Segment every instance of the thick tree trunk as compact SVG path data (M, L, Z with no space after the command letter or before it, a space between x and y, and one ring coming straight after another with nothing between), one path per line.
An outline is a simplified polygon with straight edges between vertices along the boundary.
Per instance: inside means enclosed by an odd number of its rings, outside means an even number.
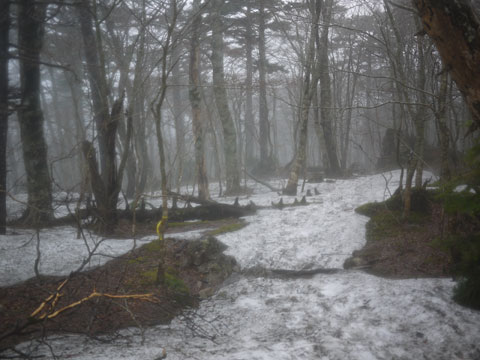
M109 121L108 87L105 76L104 64L101 57L98 53L97 37L94 31L94 27L91 8L89 0L81 0L81 4L78 7L78 12L84 48L84 51L93 108L94 121L97 128L100 157L100 172L106 182L107 167L106 163L108 158L106 147L107 147L106 140L104 136L105 132L105 128Z
M20 63L21 91L21 103L18 111L25 168L27 176L28 208L24 215L26 223L39 224L53 219L51 181L48 167L47 148L44 136L43 127L44 120L40 102L40 90L41 86L40 71L40 52L43 44L44 24L46 4L37 4L32 0L23 0L18 3L18 36Z
M224 56L223 23L220 12L223 5L223 0L213 0L211 3L212 28L211 45L212 51L211 58L213 77L213 82L215 101L218 113L222 124L223 132L225 160L226 164L227 194L235 194L241 192L240 183L240 174L238 166L236 136L235 126L229 109L224 74Z
M320 94L321 116L321 121L329 164L329 173L337 177L340 173L340 168L337 153L335 135L333 129L333 112L331 109L333 105L331 89L331 81L329 73L328 44L329 43L328 36L333 4L333 0L327 0L323 12L323 24L325 25L322 31L320 42L320 47L318 48L320 65Z
M423 24L424 29L434 42L441 56L446 67L450 72L451 76L464 96L472 115L475 126L480 128L480 22L476 16L469 0L412 0L419 11Z
M9 80L8 76L9 46L10 11L10 5L9 1L4 1L0 3L0 235L6 234L6 224L7 210L6 206L7 184L7 143L8 121L8 90Z
M190 85L189 94L189 98L192 110L192 123L194 138L196 173L198 188L198 197L204 201L210 198L204 151L205 121L203 115L200 88L201 83L200 78L200 54L199 29L201 25L202 17L200 13L200 0L195 0L193 4L193 9L195 18L192 23L192 33L190 43L190 54L189 77Z
M117 220L116 215L116 210L119 193L121 189L121 181L126 163L132 130L131 117L128 121L126 146L117 172L115 162L111 160L116 155L115 148L115 141L118 121L122 113L124 96L119 99L117 99L112 108L111 119L107 125L105 130L106 136L106 153L109 159L106 163L107 176L102 176L99 171L98 163L96 159L94 146L89 142L84 140L83 147L83 153L88 165L91 181L92 190L95 196L98 214L98 219L100 222L99 231L106 234L113 232Z
M83 152L88 164L90 171L92 190L95 196L100 224L99 230L104 233L111 233L116 223L116 210L119 193L121 189L123 174L129 152L132 129L131 117L128 118L126 138L124 146L124 150L117 172L116 155L116 138L118 127L123 112L124 90L112 106L111 113L109 113L108 94L108 88L103 57L98 51L101 47L100 27L96 23L94 32L93 16L89 4L89 0L83 0L78 8L78 12L82 35L91 95L92 99L94 117L98 132L98 140L100 152L100 165L97 164L92 143L84 142Z

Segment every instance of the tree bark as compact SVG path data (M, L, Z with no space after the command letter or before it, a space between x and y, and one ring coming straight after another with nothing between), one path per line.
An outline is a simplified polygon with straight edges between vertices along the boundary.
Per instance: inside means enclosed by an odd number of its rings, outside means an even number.
M190 41L190 54L189 77L190 83L189 96L192 112L192 123L194 139L196 171L196 175L198 184L198 197L204 201L210 198L204 151L205 122L202 107L200 88L201 84L200 77L200 53L199 30L201 25L202 17L200 10L200 4L201 0L195 0L193 6L194 18L192 24L192 33Z
M246 90L245 109L245 164L248 169L254 164L254 146L255 130L253 108L253 43L254 41L253 28L251 20L251 8L249 3L247 8L246 29L246 36L245 40L246 44L245 48L246 54L246 75L245 86Z
M449 129L447 123L447 101L448 79L448 72L444 68L440 80L440 86L438 98L438 107L435 116L437 123L439 137L440 149L440 177L442 181L446 181L450 180L451 175L449 163L449 136L450 138Z
M6 234L6 226L7 210L6 206L7 184L7 145L8 117L9 113L8 108L8 89L9 81L8 72L9 50L10 9L10 5L9 1L4 1L0 3L0 235Z
M312 18L312 22L310 26L310 35L306 51L306 55L302 96L300 103L299 118L299 138L297 146L296 155L290 173L288 182L283 192L286 195L296 195L299 176L302 168L306 162L306 154L308 121L311 103L319 80L319 68L315 62L316 44L318 41L319 20L322 4L322 0L312 0L310 3L310 11Z
M324 26L320 41L320 46L318 46L320 67L320 89L321 121L329 164L329 173L337 177L340 173L340 168L337 153L335 136L332 125L333 119L333 112L331 109L333 105L331 87L331 81L329 73L328 44L329 25L331 20L333 3L333 0L327 0L323 12L323 22Z
M423 105L419 105L416 114L415 121L416 137L415 148L414 150L417 158L415 183L415 187L420 188L422 187L422 183L424 163L425 133L425 125L427 114L426 107ZM418 65L417 74L417 96L419 104L426 104L427 101L425 92L426 78L426 70L424 48L424 39L420 35L417 39ZM421 27L418 23L417 27Z
M106 81L105 74L104 64L101 57L98 52L99 45L96 43L99 35L94 32L94 21L90 4L90 0L81 0L81 4L78 7L78 13L82 36L83 41L85 58L93 108L94 121L99 135L98 139L100 158L100 172L105 181L107 172L106 165L107 159L106 140L104 136L105 132L105 128L109 120L108 86Z
M48 167L47 146L45 141L43 127L44 119L41 107L40 96L41 83L40 72L40 53L43 45L44 31L44 23L46 12L46 4L38 4L32 0L21 0L18 4L18 34L21 86L21 103L18 112L18 118L20 125L24 163L27 176L28 208L24 216L26 223L37 224L47 222L53 218L51 180Z
M97 52L101 47L101 36L98 24L93 22L93 15L89 0L83 0L78 8L78 12L84 46L84 50L86 61L95 122L97 126L100 158L100 164L97 163L93 145L88 142L84 142L83 151L84 155L87 160L90 172L92 189L96 199L100 232L108 234L112 232L116 223L116 208L124 171L129 152L132 129L132 117L127 118L127 131L123 154L117 172L116 156L116 137L119 123L121 119L125 92L122 90L120 97L115 101L110 112L108 101L109 90L105 73L105 66L102 54Z
M225 160L226 164L226 175L227 183L226 194L235 194L241 192L240 181L240 175L237 156L237 143L235 127L229 108L224 75L224 56L223 23L220 12L223 5L223 0L212 0L211 5L212 26L211 47L212 51L211 58L213 77L214 96L217 109L222 125L223 131Z
M182 105L182 93L180 85L181 80L180 65L178 62L172 70L172 81L174 85L171 89L172 91L172 106L175 128L176 150L176 165L177 170L176 177L176 182L177 190L180 190L183 174L183 166L185 154L185 126ZM177 61L178 51L174 50L174 61Z
M266 85L267 64L266 55L265 35L266 17L264 0L259 0L259 36L258 41L259 61L258 65L259 75L259 125L260 159L260 173L269 174L274 170L274 164L271 155L271 149L269 149L270 139L270 125L268 115L267 90Z
M423 26L423 28L435 43L444 63L465 99L471 112L475 128L480 128L480 23L469 0L412 0L419 11Z

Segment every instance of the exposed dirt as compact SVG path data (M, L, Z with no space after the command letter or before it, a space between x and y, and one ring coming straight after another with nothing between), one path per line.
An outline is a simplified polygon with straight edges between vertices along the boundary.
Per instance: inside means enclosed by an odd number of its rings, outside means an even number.
M109 262L103 266L71 276L61 290L56 291L66 277L53 277L33 278L23 283L8 287L0 288L0 352L5 349L20 342L54 333L82 333L94 336L99 334L112 333L119 329L131 326L146 326L168 322L177 314L187 307L195 307L199 301L199 291L220 285L205 281L206 274L201 272L196 265L184 261L187 241L168 238L167 232L165 243L166 247L165 268L170 275L166 282L160 285L156 284L156 274L161 247L157 241L145 245ZM168 232L174 232L201 229L215 229L219 231L238 228L244 223L237 219L224 219L226 220L194 222L174 225ZM51 314L90 295L95 291L99 293L119 296L148 294L148 298L142 299L96 297L72 308L50 319L39 320L40 314ZM114 236L131 238L132 225L125 222L120 222ZM155 225L148 224L137 224L136 231L137 236L154 235ZM52 295L54 296L40 313L32 318L31 314Z
M437 203L430 203L426 212L414 213L409 221L402 222L399 210L389 209L379 203L373 214L365 214L372 217L367 224L367 243L363 248L353 253L351 258L345 262L345 268L361 268L370 273L380 276L395 278L442 277L452 276L453 268L451 254L440 245L439 239L445 236L445 218L442 206Z

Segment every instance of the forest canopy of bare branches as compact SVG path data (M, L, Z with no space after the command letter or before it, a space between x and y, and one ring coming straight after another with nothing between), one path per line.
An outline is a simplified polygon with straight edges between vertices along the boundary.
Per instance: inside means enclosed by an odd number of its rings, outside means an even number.
M2 6L2 95L3 176L6 180L2 194L28 193L28 209L23 217L28 223L47 221L53 217L52 192L75 192L94 197L104 222L115 224L115 208L122 191L128 199L152 190L177 189L186 184L198 187L199 197L208 199L208 181L225 182L225 193L240 193L247 174L263 178L283 176L290 178L283 192L295 195L299 181L314 173L337 177L391 168L405 168L406 192L426 167L448 180L451 174L464 169L464 153L474 145L476 113L469 111L478 106L458 83L469 76L460 76L425 33L419 11L429 4L406 1L287 1L273 0L251 1L145 1L19 1L4 2Z

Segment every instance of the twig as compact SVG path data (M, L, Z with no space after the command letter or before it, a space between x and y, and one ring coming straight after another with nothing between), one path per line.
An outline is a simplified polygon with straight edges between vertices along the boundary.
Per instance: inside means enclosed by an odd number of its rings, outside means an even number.
M34 271L37 278L41 277L40 276L39 267L41 255L40 246L40 231L37 227L36 232L37 241L36 246L36 252L37 254L34 265Z
M54 318L58 316L62 313L68 310L76 307L92 299L101 297L113 299L131 299L142 300L146 301L155 302L154 294L150 293L144 294L118 295L98 292L95 290L89 295L77 301L63 307L49 314L45 313L39 314L45 307L48 303L53 297L52 309L56 303L61 296L60 291L67 281L67 278L59 287L55 295L50 295L29 317L37 320L50 319Z

